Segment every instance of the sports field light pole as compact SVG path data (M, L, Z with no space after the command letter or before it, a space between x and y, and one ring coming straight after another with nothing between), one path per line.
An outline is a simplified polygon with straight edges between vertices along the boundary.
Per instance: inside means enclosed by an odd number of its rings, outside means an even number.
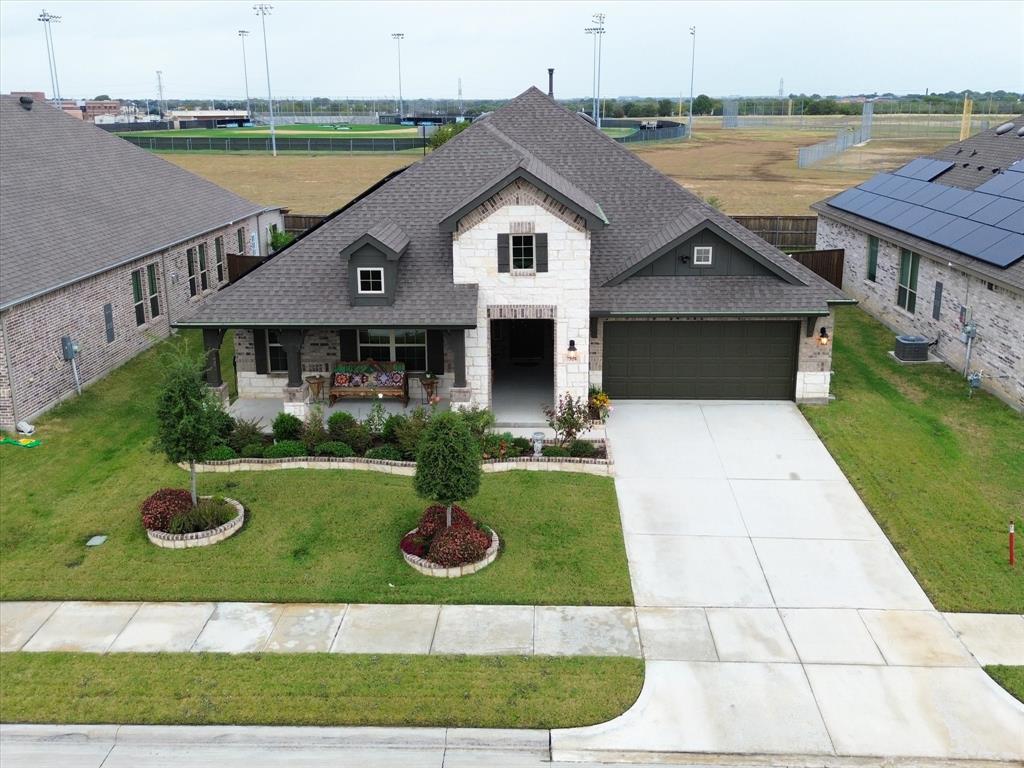
M592 70L592 87L591 114L596 123L597 115L597 30L593 27L586 27L584 32L593 37Z
M397 45L398 67L398 80L399 102L399 122L401 123L404 116L404 104L402 96L401 60L401 40L404 39L404 33L392 33L391 37L396 41Z
M692 139L693 121L693 101L694 79L695 51L695 26L691 26L688 31L692 38L691 75L689 106L688 110L689 112L687 130L687 139Z
M257 14L261 18L264 46L270 120L270 132L271 138L272 156L277 157L276 145L275 122L272 95L266 34L265 17L270 14L273 6L268 3L258 3L252 7Z
M251 33L247 30L238 30L238 36L240 37L242 45L243 63L243 69L245 88L247 115L248 119L251 121L252 117L248 84L247 71L247 64L245 44L245 38Z
M37 19L44 24L44 32L47 49L48 64L51 78L51 94L56 101L59 109L63 107L60 95L59 81L55 59L55 54L52 39L52 23L59 23L62 17L58 15L50 14L44 8Z
M597 109L595 117L598 128L602 126L603 105L601 97L601 79L602 57L602 44L605 31L604 23L607 15L603 13L596 13L591 17L596 26L591 28L597 39L598 52L597 53L597 73L596 77Z

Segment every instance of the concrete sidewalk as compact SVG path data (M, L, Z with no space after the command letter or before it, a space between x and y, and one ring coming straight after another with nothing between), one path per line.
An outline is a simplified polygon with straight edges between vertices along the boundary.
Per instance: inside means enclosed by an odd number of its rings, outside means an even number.
M476 655L641 656L635 609L628 607L447 605L210 603L52 602L0 602L0 650L32 652L65 651L95 653L152 652L286 653L461 654Z
M977 663L1019 659L1022 617L943 616L934 608L812 429L793 403L631 402L619 403L607 429L616 454L618 497L643 646L647 660L645 684L637 703L618 719L590 727L552 731L552 753L555 760L660 757L682 758L701 753L800 755L869 758L1024 760L1024 707L990 679Z

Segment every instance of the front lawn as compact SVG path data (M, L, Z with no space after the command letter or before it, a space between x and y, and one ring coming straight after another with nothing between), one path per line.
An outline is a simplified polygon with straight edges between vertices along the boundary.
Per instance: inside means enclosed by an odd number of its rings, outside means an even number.
M480 494L465 505L468 512L500 533L505 548L495 563L478 574L454 581L417 575L401 558L397 543L415 524L426 503L415 496L410 478L355 471L303 470L199 475L200 493L233 496L246 506L249 518L239 534L210 548L165 551L148 543L139 519L139 504L161 486L187 487L187 474L148 449L155 430L154 401L163 348L184 342L177 338L145 353L37 423L41 448L0 447L0 555L3 559L0 587L1 599L224 600L303 602L390 602L630 605L632 596L613 483L608 477L527 471L484 476ZM89 549L83 545L94 534L108 534L108 542ZM181 334L199 349L197 333Z
M985 667L985 670L1006 690L1017 699L1024 703L1024 666L1001 666L995 665Z
M1008 566L1007 523L1015 517L1020 530L1024 480L1024 419L996 398L980 392L969 399L965 380L945 365L900 366L886 354L893 347L893 333L858 308L847 307L837 310L832 387L837 400L826 407L804 407L804 413L933 602L942 611L1024 613L1024 554L1019 554L1016 570Z
M205 654L127 654L105 655L57 653L4 655L4 694L0 701L0 722L63 723L290 725L317 726L436 726L493 728L548 728L581 726L605 721L628 709L639 695L643 680L643 663L640 659L616 658L381 656L318 654L243 655Z

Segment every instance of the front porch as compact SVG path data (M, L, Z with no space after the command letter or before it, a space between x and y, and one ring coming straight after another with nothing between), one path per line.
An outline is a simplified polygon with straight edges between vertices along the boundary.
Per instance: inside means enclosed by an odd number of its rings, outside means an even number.
M375 402L380 402L387 414L406 414L417 408L430 407L414 388L415 384L410 383L410 402L405 406L400 399L343 399L330 406L327 401L310 401L306 400L301 403L306 408L313 406L322 406L325 423L334 412L347 412L361 422L368 416ZM270 431L272 423L279 413L287 411L295 413L297 403L286 403L285 399L275 398L240 397L227 406L228 414L237 419L260 420L266 433ZM449 403L443 400L433 408L438 411L449 410Z

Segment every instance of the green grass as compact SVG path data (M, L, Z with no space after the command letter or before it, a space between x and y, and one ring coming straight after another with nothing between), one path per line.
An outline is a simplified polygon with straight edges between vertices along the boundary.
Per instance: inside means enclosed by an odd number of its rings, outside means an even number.
M1002 666L994 665L985 667L986 672L1014 697L1024 703L1024 666Z
M426 503L415 496L410 478L358 471L304 470L200 475L200 492L237 498L249 511L245 527L233 537L208 549L166 550L152 546L146 538L137 512L142 501L160 486L186 487L188 474L148 449L155 430L154 404L163 348L183 343L180 337L143 354L37 422L41 448L0 447L0 596L4 599L188 600L629 605L632 597L613 483L609 478L562 473L516 472L484 476L480 494L465 506L472 514L498 531L505 547L496 562L478 574L451 581L420 576L404 563L397 548L401 536L413 526ZM84 548L85 540L100 532L111 537L102 547ZM197 334L182 334L197 351ZM221 363L230 371L230 355L226 350Z
M579 726L605 721L623 712L636 700L643 682L643 663L640 659L610 658L390 656L351 656L332 654L273 655L141 654L100 655L57 653L39 654L4 654L4 694L0 701L0 719L4 722L60 723L409 726L548 728Z
M1020 523L1024 485L1024 419L996 398L980 392L969 399L967 383L945 365L900 366L888 356L894 334L858 308L846 307L837 311L832 386L837 401L826 407L806 407L802 410L936 606L942 611L1024 612L1024 568L1019 561L1015 571L1008 566L1007 523L1013 517Z
M600 130L610 137L615 138L626 136L637 132L638 128L616 127L604 127Z

